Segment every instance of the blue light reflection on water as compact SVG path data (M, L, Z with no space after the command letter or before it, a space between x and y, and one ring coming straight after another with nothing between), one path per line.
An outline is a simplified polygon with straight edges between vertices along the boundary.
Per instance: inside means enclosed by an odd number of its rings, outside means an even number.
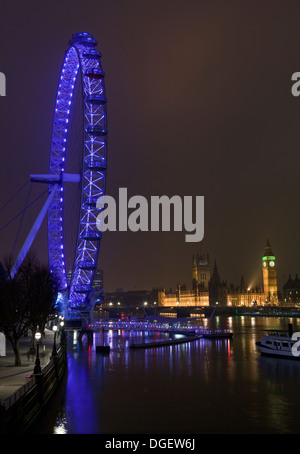
M72 433L87 434L97 433L98 427L98 422L100 417L94 398L94 390L91 384L91 374L95 374L98 379L98 371L95 365L92 357L93 353L90 346L83 352L76 352L68 356L68 377L65 400L66 404L66 418L68 422L68 426L72 426ZM100 378L98 383L99 387L99 392L101 392L101 380Z
M276 327L286 328L286 319L239 318L217 320L218 327L230 327L234 333L233 340L201 340L165 347L135 350L129 348L131 343L167 338L168 334L160 333L118 331L105 333L105 342L112 346L109 357L96 353L95 347L102 344L102 333L95 334L92 346L78 344L74 350L69 350L69 372L65 396L61 411L62 417L58 418L51 431L55 433L245 433L299 433L298 412L300 401L298 390L300 375L300 364L292 361L261 358L255 343L260 337L264 329Z

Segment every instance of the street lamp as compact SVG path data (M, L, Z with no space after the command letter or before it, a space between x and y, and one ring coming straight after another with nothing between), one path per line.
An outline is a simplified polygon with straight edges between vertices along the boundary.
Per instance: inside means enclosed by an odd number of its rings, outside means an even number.
M57 354L56 343L56 339L57 325L54 325L53 327L54 335L54 339L52 352L52 356L56 356Z
M60 346L63 346L65 343L65 335L64 326L64 322L63 319L60 323L61 329L61 335L60 342Z
M39 355L39 341L41 338L41 334L38 330L35 334L35 338L37 343L37 352L35 365L34 370L34 374L40 374L41 372L40 360Z

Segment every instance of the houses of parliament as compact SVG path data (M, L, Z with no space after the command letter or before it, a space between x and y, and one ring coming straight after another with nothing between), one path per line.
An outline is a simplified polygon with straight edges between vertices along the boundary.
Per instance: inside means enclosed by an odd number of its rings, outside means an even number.
M158 298L159 302L159 306L177 307L182 306L214 306L218 305L223 306L247 306L262 305L295 304L300 303L300 279L296 276L295 281L290 277L283 289L282 296L278 290L276 258L273 252L269 239L267 239L264 254L261 259L262 279L262 286L251 288L246 286L242 276L239 286L227 285L226 281L221 280L218 270L216 260L212 265L208 254L198 254L193 256L192 271L192 288L188 290L185 286L179 285L174 293L161 290ZM298 288L299 290L299 302L298 299Z

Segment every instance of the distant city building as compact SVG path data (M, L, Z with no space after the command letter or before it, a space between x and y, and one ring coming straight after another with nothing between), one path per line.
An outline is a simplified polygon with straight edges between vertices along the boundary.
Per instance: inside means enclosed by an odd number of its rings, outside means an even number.
M297 274L296 273L295 279L292 279L290 274L289 278L283 287L283 292L284 304L287 305L292 305L290 306L299 305L300 303L300 279L299 279Z
M91 302L94 306L95 309L99 309L102 310L102 304L104 299L103 286L103 270L97 269L95 271L93 280L92 285L92 289L90 293L90 298Z
M98 292L101 291L102 293L103 289L103 270L97 269L95 272L93 281L92 286L93 290Z

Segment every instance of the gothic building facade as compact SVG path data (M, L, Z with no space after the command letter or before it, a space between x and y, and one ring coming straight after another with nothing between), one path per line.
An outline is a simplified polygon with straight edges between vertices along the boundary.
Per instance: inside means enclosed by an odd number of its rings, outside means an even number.
M211 272L209 258L209 254L198 254L195 256L193 256L193 271L192 286L194 290L203 291L208 291Z
M228 286L225 280L221 280L216 261L214 261L213 269L211 268L210 259L208 254L198 254L193 256L192 267L192 289L186 289L186 286L178 285L176 291L167 293L163 290L160 298L159 305L171 307L186 306L227 306L250 306L270 304L278 304L278 296L277 273L276 259L273 252L268 238L266 243L265 250L262 260L262 268L263 286L250 287L246 286L242 276L240 285L236 287L232 284Z

